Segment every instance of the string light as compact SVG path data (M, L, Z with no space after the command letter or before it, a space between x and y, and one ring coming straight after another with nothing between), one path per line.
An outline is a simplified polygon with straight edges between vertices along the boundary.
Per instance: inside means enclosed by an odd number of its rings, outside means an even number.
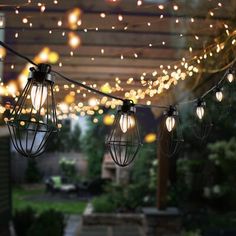
M141 6L142 4L142 0L138 0L137 2L137 6Z
M135 114L135 108L133 102L129 100L124 100L123 105L118 108L112 130L106 142L106 144L113 160L116 164L122 167L129 165L133 161L137 154L141 146L141 142L139 134L139 130L137 120Z
M62 25L62 21L60 19L57 23L57 24L60 28Z
M68 43L70 46L71 47L74 49L79 47L81 43L80 37L76 34L74 32L70 32L68 35L69 39Z
M23 18L22 21L24 24L28 23L28 19L27 18Z
M71 10L68 15L68 22L70 29L74 29L73 30L77 29L81 22L80 23L81 19L81 16L82 12L80 8L75 8Z
M179 9L178 5L174 5L173 8L174 11L177 11Z
M36 68L31 68L31 72L27 84L18 99L14 107L6 121L9 129L11 139L14 146L19 153L24 156L29 157L36 157L40 155L45 151L45 147L52 133L57 132L57 120L55 103L53 95L53 83L52 78L50 72L51 68L49 65L41 64ZM32 105L29 111L30 115L26 116L24 111L26 111L27 103L27 97L31 97ZM42 116L45 116L45 121L42 120ZM18 135L23 138L19 140ZM33 139L30 137L34 137Z
M196 112L197 116L201 121L204 115L204 110L205 102L203 102L200 98L197 102Z
M106 16L106 14L104 13L100 13L100 17L103 18L107 17Z
M118 19L119 21L123 21L123 16L122 15L118 15Z
M223 97L223 93L221 88L217 87L216 89L216 93L215 96L216 94L216 98L220 103L222 101Z
M230 69L228 72L227 77L228 82L231 83L233 82L234 78L234 71Z
M175 84L176 80L180 79L185 78L184 74L186 73L188 75L186 76L191 76L193 73L195 69L190 69L191 67L191 62L190 64L188 60L187 62L183 64L183 68L185 68L187 72L182 71L176 75L170 71L169 70L173 68L174 68L176 71L178 67L175 67L171 65L167 65L163 68L163 72L164 76L162 74L152 85L152 81L149 81L148 76L146 77L148 78L144 78L144 84L145 88L143 88L141 92L137 95L134 95L139 98L142 97L142 94L145 94L145 96L149 96L152 97L154 92L152 90L156 89L157 94L161 93L164 89L168 89L171 85L171 84ZM202 59L206 59L208 55L212 55L213 54L209 54L209 51L202 55ZM133 55L136 59L138 55L135 53L131 52L131 54L127 53L127 56ZM199 57L197 57L195 61L196 62L200 61ZM173 5L173 10L178 10L179 9L177 5L176 4L177 8L175 9ZM152 22L147 22L147 25L150 26ZM218 50L222 50L222 46L220 45ZM188 50L192 52L192 48L190 46ZM152 43L148 44L149 47L152 47ZM165 45L165 42L163 40L162 45ZM151 100L146 103L151 104ZM195 39L198 40L198 36L196 36ZM101 50L102 55L105 52ZM123 60L123 55L121 55L121 59ZM94 60L93 56L90 60ZM115 26L112 26L113 29L115 29ZM116 91L118 90L112 90L112 92ZM131 96L131 94L129 91L129 96ZM213 51L214 55L216 54ZM71 53L69 54L73 54L73 52ZM201 69L200 66L199 69ZM192 23L192 18L191 21ZM78 25L78 20L77 23ZM180 67L182 70L181 66Z
M40 8L40 11L43 12L46 10L46 6L44 5L43 4Z
M0 27L4 27L4 20L3 16L0 16Z
M166 120L165 121L166 127L168 131L169 132L170 132L174 129L176 121L175 123L175 116L179 115L178 114L176 108L172 106L170 106L168 110L169 111L167 111L163 114L166 116Z

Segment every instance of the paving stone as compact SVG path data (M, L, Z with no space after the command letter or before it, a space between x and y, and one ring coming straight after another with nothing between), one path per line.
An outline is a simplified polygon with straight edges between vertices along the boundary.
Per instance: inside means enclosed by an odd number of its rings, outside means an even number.
M79 225L80 227L81 217L78 215L70 215L69 217L68 215L66 227L65 229L64 236L76 236L78 235Z

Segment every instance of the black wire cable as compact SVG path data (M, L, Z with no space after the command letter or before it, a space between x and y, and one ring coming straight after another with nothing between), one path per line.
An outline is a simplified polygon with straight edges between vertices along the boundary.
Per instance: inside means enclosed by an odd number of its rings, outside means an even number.
M35 66L39 66L37 64L27 57L16 51L3 42L1 41L0 40L0 45L17 56L27 61L33 65Z
M77 85L93 92L99 94L99 95L108 97L112 99L120 100L120 101L124 102L125 99L115 96L114 96L110 94L108 94L93 88L82 83L78 81L73 80L54 70L52 70L53 73L59 76L65 80L71 83L73 83Z

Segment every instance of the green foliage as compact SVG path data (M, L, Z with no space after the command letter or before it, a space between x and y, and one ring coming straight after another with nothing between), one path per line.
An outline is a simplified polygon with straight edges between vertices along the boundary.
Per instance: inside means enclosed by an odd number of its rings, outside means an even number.
M139 189L140 190L140 194L136 194L136 198L138 195L140 199L133 200L135 201L133 202L138 202L143 205L144 204L154 204L156 193L155 195L157 184L157 164L156 144L154 143L152 144L144 144L139 154L134 163L131 174L131 181L137 190Z
M111 200L109 195L102 195L102 196L94 198L92 202L94 209L95 212L100 213L110 213L115 212L116 208L116 204Z
M236 140L233 136L229 141L220 141L207 145L210 152L209 155L208 169L211 171L211 176L205 184L204 191L204 196L209 199L220 199L225 202L224 207L236 208L236 205L234 200L236 196L236 191L233 187L236 181L236 175L235 171L236 161Z
M181 232L181 236L201 236L202 235L200 231L201 230L197 230L193 231L185 231Z
M176 200L177 204L186 207L186 202L188 206L195 207L210 205L213 206L208 200L206 203L206 197L210 192L211 197L221 197L228 191L235 191L224 184L222 185L222 181L226 183L227 181L232 185L229 179L236 179L231 175L234 175L233 167L235 163L233 159L229 160L228 157L234 155L234 142L232 139L231 144L227 144L229 139L235 135L236 129L235 123L236 111L234 107L232 106L229 114L229 102L235 102L233 97L229 98L230 93L226 93L229 88L225 88L224 92L225 98L221 103L217 103L214 96L209 96L206 100L206 106L204 120L203 122L209 119L208 122L212 121L214 125L210 134L206 140L202 141L196 138L193 131L193 125L197 122L194 108L186 107L186 110L182 110L181 117L184 122L182 122L182 127L185 141L182 146L182 150L178 157L176 165L177 167L177 180L174 187L172 184L171 198ZM207 142L212 143L206 149ZM220 188L220 195L218 192ZM226 158L222 156L227 156Z
M51 142L50 140L50 145L48 145L48 151L52 151L50 152L56 151L65 152L76 151L80 151L81 147L80 142L81 131L79 125L75 126L76 127L72 130L71 131L70 125L65 123L60 130L60 132L54 136L53 136Z
M76 168L75 164L76 164L75 160L69 160L65 158L63 158L59 161L59 165L63 175L64 176L71 180L76 176Z
M40 182L41 178L41 175L39 171L37 166L37 162L33 159L28 159L28 163L27 168L25 172L25 179L27 183L36 183Z
M150 168L152 167L152 162L157 159L156 152L156 148L155 144L144 144L140 150L140 151L134 163L134 164L131 175L132 179L132 182L137 183L144 183L148 185L149 185L150 178L149 177Z
M155 199L155 195L156 187L156 171L157 167L156 154L156 144L145 144L141 150L134 163L131 174L131 183L125 186L117 184L112 184L107 186L106 190L106 194L100 197L94 199L93 204L94 208L96 212L113 212L117 211L121 212L134 211L140 207L144 205L148 205L153 203Z
M27 236L33 236L31 235L38 236L42 236L40 235L49 236L63 236L64 228L65 227L64 218L63 214L54 210L49 210L44 212L43 212L32 225L27 233Z
M14 225L16 232L18 236L26 236L27 232L32 225L35 221L35 211L30 207L28 207L22 210L16 210L14 215L13 218Z
M91 121L93 120L88 120L88 130L87 128L86 133L83 137L83 150L86 155L88 159L88 174L90 178L93 178L100 177L101 173L101 169L103 157L104 157L105 149L105 140L106 128L103 124L101 116L97 116L97 117L99 121L95 124Z
M145 198L147 195L146 186L142 184L130 184L126 186L113 184L109 186L108 186L105 194L101 196L94 199L93 204L95 212L117 212L115 211L122 212L132 212L134 211L145 204Z
M81 134L81 130L79 126L80 125L76 125L74 128L73 132L71 132L70 139L70 149L74 151L79 151L81 150L80 139Z

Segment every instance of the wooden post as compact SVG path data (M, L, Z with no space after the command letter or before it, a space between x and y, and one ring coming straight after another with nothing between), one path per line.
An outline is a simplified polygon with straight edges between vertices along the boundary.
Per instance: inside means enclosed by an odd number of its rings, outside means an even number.
M157 208L161 210L165 209L167 206L167 193L168 189L169 171L169 159L168 155L169 149L170 139L170 135L165 126L165 122L161 122L159 126L159 133L162 132L160 136L159 137L157 149L158 168L157 171Z

